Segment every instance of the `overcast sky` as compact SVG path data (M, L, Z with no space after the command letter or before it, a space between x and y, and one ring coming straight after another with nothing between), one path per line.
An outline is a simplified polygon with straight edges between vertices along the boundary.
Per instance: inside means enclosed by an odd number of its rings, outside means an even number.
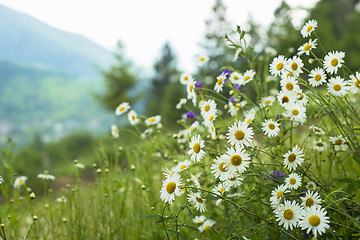
M182 71L192 71L195 63L195 56L201 54L198 44L203 40L205 25L204 21L208 18L215 0L30 0L0 0L1 3L16 10L26 13L50 25L63 30L83 35L111 51L115 49L117 41L120 40L124 43L127 57L133 61L138 67L150 68L159 55L160 50L165 41L170 41L178 57L178 62ZM272 20L274 11L280 4L282 0L222 0L227 7L228 19L234 26L238 25L243 26L251 13L255 21L266 27ZM312 7L317 0L290 0L292 6Z

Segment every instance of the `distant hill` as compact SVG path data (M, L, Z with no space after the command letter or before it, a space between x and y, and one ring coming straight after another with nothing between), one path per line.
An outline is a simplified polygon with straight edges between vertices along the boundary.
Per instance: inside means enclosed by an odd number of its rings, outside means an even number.
M27 64L41 68L82 77L91 77L89 78L99 77L96 67L105 68L109 65L112 59L112 53L106 49L98 45L81 35L65 32L50 26L25 14L18 12L0 4L0 59L7 60L18 63Z

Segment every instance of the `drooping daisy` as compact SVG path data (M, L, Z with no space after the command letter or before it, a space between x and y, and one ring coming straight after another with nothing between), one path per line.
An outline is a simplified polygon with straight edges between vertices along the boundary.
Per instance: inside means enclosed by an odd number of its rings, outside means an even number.
M228 191L229 191L229 187L223 182L218 183L213 189L213 193L214 192L221 195Z
M190 101L190 98L195 106L196 104L196 98L195 87L196 81L192 80L190 80L189 84L187 86L187 97Z
M162 200L163 201L169 203L167 204L172 204L172 203L175 199L175 195L178 196L179 196L182 194L180 189L181 185L181 179L179 174L175 173L172 173L167 176L167 178L163 181L163 185L160 191L161 195L160 196Z
M316 87L321 85L326 82L326 75L323 69L318 67L319 68L312 69L309 75L309 77L308 81L311 86Z
M179 102L177 103L176 108L177 109L181 109L183 105L184 106L187 102L187 99L185 98L181 98Z
M199 125L199 123L200 122L197 121L193 122L189 128L188 128L186 132L187 134L191 134Z
M274 137L277 136L280 131L280 127L279 129L280 124L270 119L265 119L263 123L262 124L262 130L263 130L265 135L270 137Z
M254 136L253 128L248 126L248 124L244 122L239 121L238 123L234 122L233 126L228 127L228 133L226 133L226 136L230 145L236 147L236 148L240 147L241 148L245 146L250 146L250 145L253 140L253 134Z
M324 130L314 125L312 125L311 124L310 129L315 135L323 135L325 134Z
M201 102L200 106L201 112L202 117L205 119L209 116L215 113L216 113L216 102L212 99L211 99Z
M305 122L307 117L306 116L306 108L300 104L295 103L291 103L285 106L286 111L287 109L287 113L286 115L290 116L290 119L295 122L299 123L303 123Z
M198 228L200 232L204 232L203 231L211 229L211 227L217 222L213 220L205 220L203 224Z
M111 128L111 133L114 139L120 138L119 137L119 133L118 129L116 125L112 125Z
M322 235L330 226L329 225L329 218L327 215L326 217L327 213L321 206L313 206L308 208L307 208L303 211L303 215L299 223L299 227L301 227L302 231L306 229L307 234L311 232L312 232L315 237Z
M260 106L263 108L270 106L272 106L272 105L275 101L276 100L274 96L265 96L267 97L263 97L261 100Z
M183 161L178 163L178 164L175 168L175 170L176 172L180 172L184 170L188 169L191 164L191 161L187 159Z
M241 74L235 71L234 71L230 74L229 78L230 82L235 85L239 85L241 84L241 80L243 77Z
M285 71L290 72L292 73L294 77L296 77L298 76L303 72L301 68L304 66L304 65L301 59L297 56L293 56L292 58L288 60L286 65L285 66Z
M250 158L248 154L246 153L245 149L243 149L239 146L235 146L235 148L232 147L228 148L226 154L222 155L228 162L228 166L229 170L234 169L234 171L238 171L240 174L246 171L246 170L249 166L250 162Z
M190 192L188 195L188 202L189 202L195 206L195 209L201 212L203 212L207 211L206 203L206 199L201 197L201 192L195 192L197 193Z
M280 56L275 57L271 63L270 66L270 73L274 76L280 76L283 71L286 64L287 60L283 55L278 55Z
M291 102L295 102L295 100L294 95L288 92L280 91L277 96L277 99L281 106L285 107L285 106Z
M287 231L290 227L290 231L297 227L298 223L299 223L302 212L302 211L301 207L297 204L295 200L291 201L285 199L284 204L279 204L278 208L275 210L276 220L277 222L278 220L280 227L282 224Z
M149 118L145 120L145 123L147 126L156 125L159 123L160 123L161 119L161 116L160 115L156 115L156 116L149 117Z
M228 105L229 107L228 113L229 112L231 116L235 116L238 111L244 107L247 103L248 102L244 100L239 103L234 103L229 101Z
M306 186L307 190L314 190L316 188L316 184L312 181L309 181Z
M328 144L320 139L316 140L315 139L312 145L311 148L318 151L324 151L328 148Z
M243 180L245 179L241 178L239 174L237 173L235 173L234 176L231 177L225 180L224 183L228 188L237 187L241 185Z
M297 55L301 56L301 55L305 53L307 55L309 55L311 50L315 48L317 44L317 39L313 40L310 39L309 41L305 43L301 46L298 48L298 52Z
M187 153L191 156L191 160L195 162L198 162L204 157L205 153L202 149L205 145L204 146L205 141L201 139L201 136L199 135L194 135L191 140L189 144L190 149Z
M145 138L152 135L153 133L153 129L152 128L149 128L145 129L145 131L141 134L141 138Z
M116 109L115 112L116 115L121 115L127 111L129 108L130 110L130 106L128 102L124 102L120 104L119 104Z
M180 83L184 85L188 85L190 81L194 79L193 78L190 74L186 73L182 73L184 74L181 74L180 79Z
M346 95L349 88L347 84L348 84L344 79L338 76L334 77L336 78L331 78L328 83L327 85L329 93L335 96L342 96Z
M130 110L132 111L129 111L128 115L128 119L131 125L135 125L139 123L140 121L137 117L137 115L135 111L134 110Z
M206 217L202 215L200 216L195 216L192 221L193 223L197 223L198 224L203 223L206 219Z
M211 123L207 125L208 127L208 128L210 135L213 140L216 139L216 131L215 127L213 123Z
M25 183L28 178L25 176L19 176L21 177L17 177L14 182L14 188L18 188L17 189L21 187L21 186L25 184Z
M200 179L201 173L198 173L200 174L191 175L191 179L194 183L197 188L200 189L201 188L200 183L198 179L199 177Z
M324 67L327 72L331 74L335 73L336 74L338 70L342 65L344 62L343 58L345 57L345 53L336 51L337 52L329 52L324 58Z
M253 70L248 70L244 72L243 76L240 81L242 85L244 85L248 83L253 80L255 73Z
M283 163L290 171L292 170L296 170L297 166L301 165L304 160L303 156L304 158L303 150L302 150L296 145L295 145L292 150L288 151L287 153L283 155L284 159Z
M225 79L226 81L226 75L228 74L224 72L220 74L217 78L216 84L215 85L214 90L219 93L220 91L221 93L224 83Z
M303 37L304 38L305 38L311 35L311 32L313 32L317 26L317 21L312 19L313 20L310 20L306 23L305 23L300 32Z
M356 72L355 76L353 75L350 76L350 80L348 82L349 86L349 90L354 94L356 94L360 92L360 73L358 72Z
M335 151L344 151L348 149L348 145L346 144L346 140L340 135L333 137L329 137L329 141L333 144Z
M244 124L245 122L248 126L255 118L255 112L251 111L249 112L245 115Z
M223 156L225 155L220 155L222 156L218 156L215 160L214 158L214 165L213 163L210 167L211 171L214 175L215 178L219 178L222 182L230 177L232 177L235 172L235 169L233 168L229 168L229 165L230 163L226 157Z
M49 180L53 181L55 180L55 176L47 173L48 172L43 172L45 173L38 174L37 177L38 178L45 180Z
M236 49L233 60L235 62L239 57L242 51L242 48L240 47Z
M301 205L304 209L305 208L313 206L320 206L321 202L320 196L319 196L318 192L308 191L307 191L304 197L300 197L302 202L301 201Z
M287 193L289 192L288 187L286 184L281 184L271 192L270 202L272 206L276 207L280 202L285 193Z
M296 189L301 186L301 179L300 175L299 175L296 173L291 173L285 180L285 184L287 185L289 189Z

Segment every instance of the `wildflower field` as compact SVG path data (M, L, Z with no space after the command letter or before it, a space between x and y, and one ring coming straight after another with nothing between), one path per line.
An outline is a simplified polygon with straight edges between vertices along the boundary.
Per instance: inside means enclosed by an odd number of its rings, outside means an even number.
M279 56L260 55L247 43L245 32L239 27L225 38L235 55L233 62L242 61L240 70L228 65L221 67L217 79L209 79L205 70L201 76L183 72L179 80L187 97L180 99L174 109L181 109L185 115L178 122L183 128L175 132L163 126L161 116L142 116L137 114L127 102L120 103L115 110L116 119L128 119L131 128L123 128L117 124L110 126L113 139L110 151L102 145L94 146L98 161L91 166L94 177L93 181L83 182L79 176L84 167L81 162L74 160L74 167L77 177L61 191L52 191L51 184L55 177L47 172L39 174L44 190L40 196L27 183L27 177L14 172L12 166L17 163L10 146L2 149L1 162L8 172L0 180L4 203L0 210L0 235L2 239L357 239L360 235L360 144L360 121L359 112L360 72L352 72L346 65L346 53L341 51L327 52L317 35L318 24L316 20L309 20L302 26L299 36L305 42L290 56ZM199 57L200 68L206 64L207 56Z

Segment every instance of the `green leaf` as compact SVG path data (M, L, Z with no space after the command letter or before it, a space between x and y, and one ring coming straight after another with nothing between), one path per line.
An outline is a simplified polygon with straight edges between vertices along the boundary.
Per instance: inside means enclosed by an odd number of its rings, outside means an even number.
M354 201L355 199L355 202L360 203L360 189L358 189L356 193L355 197Z
M183 239L185 239L184 235L181 233L170 229L166 231L169 232L170 232L175 234L179 236Z

